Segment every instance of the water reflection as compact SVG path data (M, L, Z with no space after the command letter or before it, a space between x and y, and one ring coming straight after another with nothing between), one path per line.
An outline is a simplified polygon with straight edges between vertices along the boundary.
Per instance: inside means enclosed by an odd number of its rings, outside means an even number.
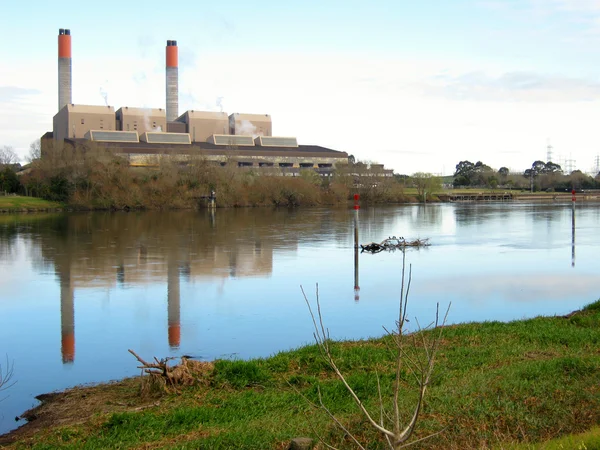
M312 328L298 287L302 284L308 293L318 281L324 315L334 338L359 338L382 334L382 325L393 327L400 287L401 252L360 253L354 243L380 242L393 234L409 239L429 238L432 245L425 250L408 252L407 263L414 265L410 315L427 321L435 315L435 305L452 301L450 323L475 320L509 320L541 314L565 314L597 298L600 287L597 264L600 205L538 205L514 204L462 204L367 207L360 210L358 221L352 209L267 210L257 209L156 213L105 213L9 216L0 216L0 340L4 345L0 351L16 361L19 382L1 407L6 417L15 416L34 403L33 395L73 385L134 375L138 372L125 349L133 347L149 357L188 354L212 360L234 354L239 358L260 357L311 342ZM0 433L15 425L0 418ZM578 259L575 267L575 241Z
M180 268L176 259L172 252L169 252L168 255L167 298L168 328L168 343L171 348L179 348L181 341L180 307Z
M190 214L153 215L97 214L65 216L46 223L47 229L40 235L43 260L54 263L58 277L72 278L75 287L94 287L145 283L162 279L172 280L175 272L185 272L190 277L268 277L273 271L273 248L281 250L297 250L299 240L311 235L313 240L324 240L335 234L342 234L345 230L343 224L347 218L347 213L342 210L340 215L344 220L332 227L328 226L332 219L331 214L322 215L321 222L294 220L289 224L289 217L277 224L268 219L263 220L260 216L240 214L223 214L217 227L213 212L207 213L209 220L203 220Z
M360 299L359 271L359 249L360 245L359 236L359 211L357 208L354 213L354 299L357 303Z
M61 328L61 351L63 363L72 363L75 358L75 327L74 304L74 288L71 279L69 268L58 273L60 286L60 306Z
M33 262L39 268L53 267L60 289L61 356L64 364L74 363L76 354L75 309L77 291L81 289L106 289L163 282L167 282L167 333L169 346L175 349L181 346L181 277L190 280L202 280L250 278L268 278L272 275L274 250L281 252L296 252L300 241L326 241L346 236L346 224L350 216L345 209L334 209L308 215L286 211L260 215L245 211L223 211L217 216L214 210L199 213L179 212L164 214L158 213L68 214L8 223L0 227L1 257L6 261L14 258L14 244L18 236L28 236L39 251L34 252L39 260Z
M438 205L424 204L420 204L416 210L416 215L413 220L421 226L434 225L439 225L442 220L442 210Z

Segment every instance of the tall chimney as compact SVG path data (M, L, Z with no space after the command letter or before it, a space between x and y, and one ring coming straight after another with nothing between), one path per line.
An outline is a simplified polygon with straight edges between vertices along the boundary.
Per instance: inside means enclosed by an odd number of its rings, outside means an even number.
M172 40L168 40L166 48L166 118L167 122L172 122L176 120L178 116L178 52L177 41Z
M72 104L72 70L71 47L71 40L70 29L59 29L58 42L58 108L59 110L68 104Z

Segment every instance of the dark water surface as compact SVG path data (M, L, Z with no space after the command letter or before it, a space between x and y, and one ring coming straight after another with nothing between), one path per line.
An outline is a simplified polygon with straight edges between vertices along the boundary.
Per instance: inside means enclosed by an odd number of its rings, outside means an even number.
M334 338L362 338L382 335L382 326L392 327L397 316L402 253L359 254L359 291L354 291L353 211L345 209L268 210L264 208L189 212L102 213L0 216L0 360L4 370L7 356L18 383L0 395L0 434L18 425L13 418L36 404L36 394L84 383L104 381L138 374L136 361L126 350L132 348L144 358L189 355L202 359L262 357L312 342L312 324L300 290L300 284L313 297L317 281L326 323ZM425 324L433 320L437 301L445 308L452 301L449 322L502 320L567 313L600 298L600 204L577 204L575 235L571 204L488 203L401 206L368 208L360 210L360 243L367 243L395 235L409 239L430 238L431 247L406 253L413 270L409 314Z

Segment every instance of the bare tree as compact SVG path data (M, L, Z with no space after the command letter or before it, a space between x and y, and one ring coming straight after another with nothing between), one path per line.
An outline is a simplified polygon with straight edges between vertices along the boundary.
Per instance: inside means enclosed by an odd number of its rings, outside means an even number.
M419 198L425 202L427 201L427 194L431 195L435 191L439 191L442 185L441 178L429 173L417 172L412 175L410 179L417 190Z
M35 160L40 159L41 155L41 139L37 139L30 144L28 156L27 155L26 159L29 163Z
M19 159L12 146L4 146L0 147L0 165L7 165L14 164L18 163Z
M425 338L424 330L419 325L416 333L408 334L405 330L406 314L411 281L411 268L409 267L408 281L405 285L405 250L404 248L401 279L401 291L399 305L399 314L395 330L386 332L392 337L395 354L395 379L393 385L393 396L390 409L383 397L378 373L377 380L379 403L378 418L369 411L342 374L332 354L329 333L323 323L317 284L316 300L317 314L313 312L311 305L302 287L302 292L312 318L315 331L314 337L322 356L343 384L369 425L384 436L391 450L395 450L438 435L441 431L417 440L409 441L415 429L422 408L426 390L431 381L437 350L450 308L450 304L441 322L439 315L439 303L437 307L435 321L428 328L434 328L430 339ZM402 394L401 380L404 369L413 375L418 385L418 397L410 419L404 421L399 406L399 401ZM320 390L318 390L319 404L314 406L323 410L337 426L341 428L360 449L365 449L356 436L351 433L323 402ZM409 350L422 346L424 353L420 355ZM320 438L324 445L331 450L335 448ZM406 341L411 341L414 345L408 346Z

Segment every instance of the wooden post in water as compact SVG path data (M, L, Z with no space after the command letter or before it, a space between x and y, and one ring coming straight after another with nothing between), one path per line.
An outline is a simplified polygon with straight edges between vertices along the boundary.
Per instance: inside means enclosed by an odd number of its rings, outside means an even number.
M572 193L572 230L571 253L571 266L575 268L575 216L576 194L575 190L573 188Z
M360 289L359 284L359 251L358 253L359 245L359 233L358 229L359 223L359 211L360 207L359 202L359 194L355 194L354 197L354 263L354 300L359 302L359 293Z

